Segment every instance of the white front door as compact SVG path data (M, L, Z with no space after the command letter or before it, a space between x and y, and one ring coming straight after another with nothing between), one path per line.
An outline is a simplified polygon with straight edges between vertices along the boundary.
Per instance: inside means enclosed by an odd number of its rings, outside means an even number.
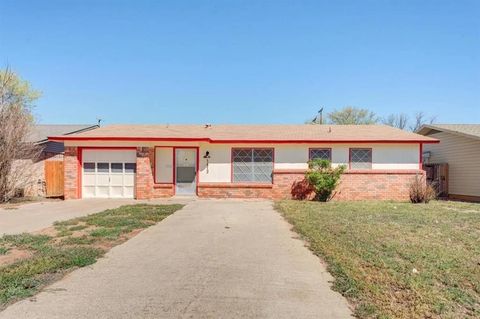
M136 169L136 150L91 150L87 149L82 151L82 198L134 198L135 179Z
M175 180L176 194L181 195L196 195L197 168L196 162L197 154L197 149L181 148L177 148L175 155L176 159L175 168Z

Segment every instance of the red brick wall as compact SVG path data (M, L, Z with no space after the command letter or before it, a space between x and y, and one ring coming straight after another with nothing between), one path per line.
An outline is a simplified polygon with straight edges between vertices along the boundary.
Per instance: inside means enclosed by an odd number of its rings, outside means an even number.
M415 178L416 174L424 174L424 171L413 171L409 173L402 172L398 172L374 174L347 173L342 176L341 182L337 189L336 195L334 196L333 200L388 200L405 201L409 200L409 186Z
M77 199L79 195L78 184L78 170L79 166L78 151L77 147L65 147L64 156L63 161L64 159L64 199Z
M417 174L423 174L423 171L414 170L410 171L394 171L348 172L342 175L341 181L332 200L394 200L403 201L409 199L409 186ZM241 184L237 186L230 184L212 183L208 184L200 183L198 191L198 197L231 198L258 198L281 199L295 198L300 199L310 199L313 195L310 189L304 180L304 173L292 171L290 172L274 172L274 185L257 185L257 186Z
M153 192L152 197L155 198L161 198L174 196L174 185L172 184L156 184L153 189Z

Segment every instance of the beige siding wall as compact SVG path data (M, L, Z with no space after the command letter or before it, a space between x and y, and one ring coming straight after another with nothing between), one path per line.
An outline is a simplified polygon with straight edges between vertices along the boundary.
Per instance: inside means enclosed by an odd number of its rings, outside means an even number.
M480 196L480 141L473 139L444 132L429 135L440 140L440 144L424 144L424 151L431 151L430 163L449 163L449 193L459 195Z

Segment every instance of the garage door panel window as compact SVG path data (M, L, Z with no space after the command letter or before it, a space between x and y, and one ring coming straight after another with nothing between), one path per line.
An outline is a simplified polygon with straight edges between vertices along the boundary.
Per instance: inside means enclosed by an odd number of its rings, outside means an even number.
M87 173L95 173L95 163L90 162L86 162L84 163L83 164L84 172Z
M109 163L97 163L97 173L109 173Z
M125 163L125 173L136 173L136 163Z
M232 149L233 182L269 183L272 183L273 164L274 150L269 148L240 148L236 149Z
M123 163L111 163L111 173L122 174L123 172Z

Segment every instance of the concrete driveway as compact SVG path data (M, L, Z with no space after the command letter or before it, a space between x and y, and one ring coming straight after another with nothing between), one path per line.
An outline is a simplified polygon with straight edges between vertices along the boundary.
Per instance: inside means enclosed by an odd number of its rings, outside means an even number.
M0 318L214 318L348 318L351 314L346 299L330 289L331 277L322 264L290 230L290 226L272 208L271 202L198 200L190 203L183 209L123 244L114 248L94 265L74 271L33 298L16 303L0 313Z
M136 201L132 199L84 199L82 200L52 201L53 202L40 202L22 205L15 209L4 209L0 208L0 235L5 234L16 234L24 232L32 232L43 229L50 226L56 221L65 220L94 213L128 204L140 203L142 201ZM153 204L162 203L177 202L180 200L156 200L147 202Z

